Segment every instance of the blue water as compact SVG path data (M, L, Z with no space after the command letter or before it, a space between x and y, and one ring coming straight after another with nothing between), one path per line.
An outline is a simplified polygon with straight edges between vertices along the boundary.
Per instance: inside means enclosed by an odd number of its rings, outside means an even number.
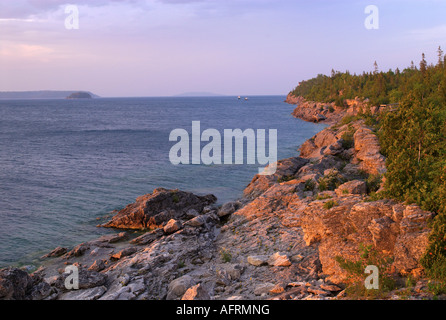
M258 169L259 165L191 165L173 166L169 160L169 150L175 143L169 141L169 134L173 129L182 128L190 132L192 121L201 121L201 129L214 128L223 133L223 129L278 129L278 159L296 156L298 146L324 127L301 121L290 116L294 106L283 103L284 96L251 97L246 101L231 97L192 98L123 98L84 100L34 100L0 101L0 266L29 264L42 254L58 246L70 246L116 231L95 226L107 220L98 220L134 201L136 197L151 192L155 187L176 188L201 194L214 193L220 203L239 197Z

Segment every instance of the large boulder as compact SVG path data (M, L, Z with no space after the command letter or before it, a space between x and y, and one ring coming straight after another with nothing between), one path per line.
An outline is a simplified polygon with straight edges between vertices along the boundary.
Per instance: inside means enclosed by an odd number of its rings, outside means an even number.
M175 300L181 298L185 294L187 290L195 284L194 280L193 279L190 275L185 275L183 276L178 278L172 281L168 286L167 300Z
M114 228L142 230L160 226L171 219L177 219L183 217L189 210L193 209L198 212L202 212L203 208L217 201L214 195L199 196L192 193L178 190L169 190L162 188L157 188L152 193L137 198L135 203L129 204L108 222L102 225L104 227L110 227Z
M236 202L230 201L232 202L228 202L223 205L218 212L218 216L220 217L224 217L230 215L236 211L240 205Z
M358 180L353 180L345 183L339 186L335 191L338 196L342 196L344 194L366 194L367 192L367 186L366 182Z
M167 222L168 223L164 226L163 230L166 234L170 234L174 233L182 228L182 226L180 222L174 219L172 219Z
M31 289L33 285L33 279L29 276L27 272L16 268L8 268L0 270L0 299L5 300L22 300L26 298L27 294Z

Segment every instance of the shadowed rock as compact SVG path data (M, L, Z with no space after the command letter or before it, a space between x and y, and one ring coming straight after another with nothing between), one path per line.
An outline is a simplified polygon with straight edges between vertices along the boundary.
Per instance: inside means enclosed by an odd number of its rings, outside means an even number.
M28 291L32 288L33 282L32 278L25 271L15 268L8 268L0 270L0 299L7 300L21 300L25 299L27 291Z
M169 190L162 188L157 188L152 193L137 198L135 203L130 204L123 209L110 221L101 226L108 227L126 229L133 229L142 230L160 226L171 219L177 219L183 217L189 210L193 209L201 213L204 207L214 203L217 199L214 195L198 196L192 193L176 190Z

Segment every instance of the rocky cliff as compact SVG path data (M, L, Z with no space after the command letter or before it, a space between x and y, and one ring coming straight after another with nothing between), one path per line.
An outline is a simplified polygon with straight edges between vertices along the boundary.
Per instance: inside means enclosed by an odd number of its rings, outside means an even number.
M387 109L389 106L369 106L368 99L361 99L357 97L354 99L344 99L344 106L338 106L334 103L325 103L310 101L308 101L302 97L296 97L290 92L284 102L297 106L292 113L294 117L311 122L320 122L330 124L332 125L340 121L344 116L348 115L355 116L361 113L370 112L370 114L375 115Z
M23 271L11 268L0 271L0 299L104 299L222 299L343 299L350 274L340 266L339 258L358 262L361 258L360 246L373 247L381 256L393 258L389 267L396 278L411 275L417 282L408 294L413 298L429 298L418 260L426 247L429 230L428 223L433 215L413 205L407 205L390 200L372 201L368 193L382 187L379 179L386 170L384 157L380 152L378 140L372 128L367 127L361 119L344 125L337 124L325 129L303 144L299 156L278 161L276 173L270 176L256 175L245 189L243 198L217 207L214 195L200 196L177 190L156 189L153 193L141 197L118 213L102 227L119 228L121 232L81 244L73 248L57 248L44 257L42 268L30 275ZM66 265L78 266L80 284L78 290L67 290L64 284L69 274L64 273ZM138 236L126 230L139 230ZM389 297L398 297L394 291Z

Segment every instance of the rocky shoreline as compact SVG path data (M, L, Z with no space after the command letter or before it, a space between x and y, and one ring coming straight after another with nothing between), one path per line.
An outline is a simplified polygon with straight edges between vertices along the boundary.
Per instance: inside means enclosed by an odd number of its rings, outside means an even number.
M178 300L241 300L276 299L282 300L333 299L348 299L345 289L349 282L349 273L340 266L338 257L355 262L361 258L359 247L371 245L381 254L394 258L389 266L394 274L402 279L409 276L416 282L412 288L404 288L404 294L411 299L431 299L418 261L427 245L429 230L428 223L434 215L413 205L407 205L390 200L371 201L369 193L381 187L378 179L385 171L385 157L381 154L376 134L360 119L341 126L340 119L360 108L361 101L352 102L346 110L330 105L307 102L289 95L286 102L298 105L292 115L305 120L332 124L301 145L299 156L278 161L276 174L269 176L256 175L246 188L241 199L217 207L214 195L200 196L179 190L155 189L152 193L138 198L101 227L117 228L121 232L83 243L73 248L57 248L42 258L43 266L31 274L19 269L11 268L0 270L0 299L59 300ZM66 267L75 265L79 271L79 290L68 290L65 285L67 278ZM388 294L389 299L401 298L402 288Z

